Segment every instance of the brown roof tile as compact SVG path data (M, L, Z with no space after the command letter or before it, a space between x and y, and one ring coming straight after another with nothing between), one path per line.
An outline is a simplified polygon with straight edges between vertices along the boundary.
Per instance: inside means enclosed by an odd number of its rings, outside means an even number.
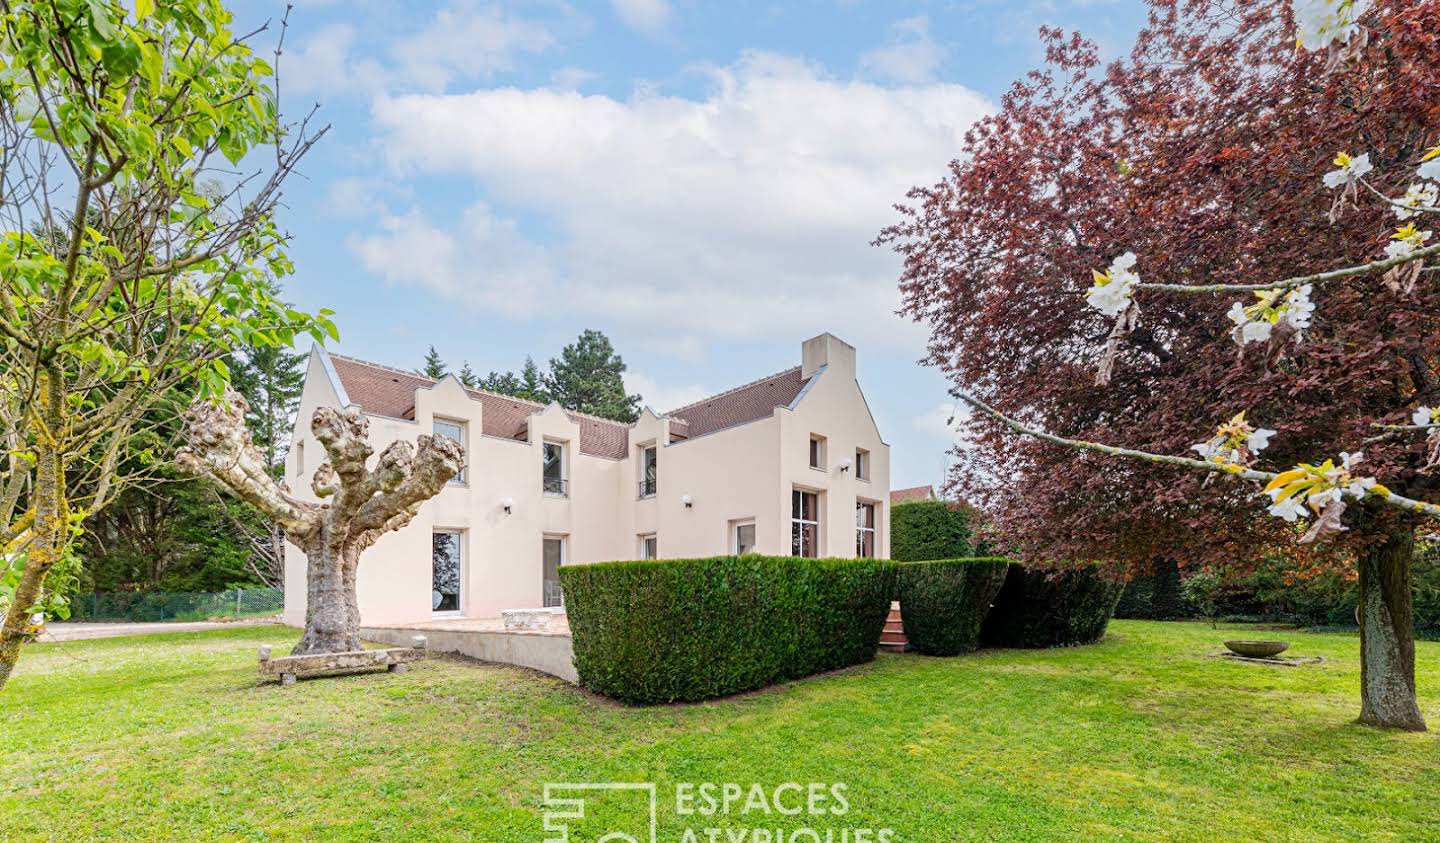
M801 367L794 367L672 411L666 414L684 424L679 432L672 420L672 439L694 437L770 416L776 407L790 405L808 382L801 375Z
M417 374L331 353L330 357L335 370L351 400L367 412L409 420L414 420L414 393L416 389L431 386L435 381ZM482 433L503 438L524 438L530 416L543 410L545 404L475 389L466 389L469 395L482 403ZM627 453L629 427L624 424L573 411L565 410L567 417L579 426L581 453L617 459L623 458Z
M906 502L935 499L936 496L932 485L921 486L892 490L890 494L890 500L892 505Z

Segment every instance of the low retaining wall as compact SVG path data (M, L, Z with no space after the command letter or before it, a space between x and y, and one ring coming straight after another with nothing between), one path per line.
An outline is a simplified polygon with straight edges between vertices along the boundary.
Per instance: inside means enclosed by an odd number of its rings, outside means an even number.
M549 633L466 630L448 630L420 627L409 628L393 627L361 627L362 639L393 645L408 646L413 636L419 634L427 637L427 649L436 652L455 653L483 661L525 667L555 676L573 684L578 684L578 675L574 666L572 640L569 635Z

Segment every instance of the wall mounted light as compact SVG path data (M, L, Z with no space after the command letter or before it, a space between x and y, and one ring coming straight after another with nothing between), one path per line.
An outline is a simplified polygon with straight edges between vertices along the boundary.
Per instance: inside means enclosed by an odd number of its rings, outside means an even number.
M507 515L512 514L514 503L513 498L507 497L501 500L501 505L504 511Z
M687 510L693 507L693 498L688 494L686 494L681 497L681 501L683 505Z
M842 473L846 473L851 469L853 464L852 460L848 458L839 463L839 468Z

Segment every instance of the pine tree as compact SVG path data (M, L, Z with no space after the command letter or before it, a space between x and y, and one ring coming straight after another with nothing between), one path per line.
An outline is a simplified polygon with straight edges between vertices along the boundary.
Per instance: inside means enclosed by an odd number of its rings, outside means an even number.
M457 376L461 383L468 388L475 388L480 384L480 380L471 367L467 360L463 363L462 368Z
M424 359L424 365L422 371L425 376L433 380L441 380L447 373L447 367L433 345L431 345Z
M492 370L480 383L480 388L493 393L520 397L522 385L520 379L513 373L509 372L501 373Z
M547 376L543 373L531 357L527 355L526 360L519 377L519 385L515 394L519 397L547 404L552 400L550 393L546 386Z
M628 423L638 418L640 396L626 393L622 376L626 368L622 358L615 353L612 343L601 331L584 330L575 343L566 346L559 357L550 361L550 373L545 382L550 395L565 408Z
M246 399L249 405L246 421L256 445L265 455L272 474L278 478L283 476L283 464L288 448L293 419L303 388L306 372L306 355L285 348L252 348L242 356L229 358L232 384Z

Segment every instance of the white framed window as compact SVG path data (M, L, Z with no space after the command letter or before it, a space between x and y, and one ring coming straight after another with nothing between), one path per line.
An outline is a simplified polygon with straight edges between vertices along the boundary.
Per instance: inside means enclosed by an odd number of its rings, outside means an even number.
M856 556L862 558L873 558L876 554L876 506L873 502L857 501L856 508Z
M862 448L857 448L855 454L854 463L855 475L858 480L867 481L870 479L870 452Z
M455 441L464 451L466 444L466 422L437 418L433 419L432 428L434 435ZM450 481L450 485L465 485L467 481L467 469L463 466L459 473Z
M295 472L297 477L303 477L305 469L305 452L304 448L305 442L303 440L295 442Z
M658 487L658 448L653 444L640 446L639 463L640 474L638 486L638 497L643 499L656 496Z
M545 535L542 540L542 583L544 607L557 607L563 605L563 596L559 576L559 568L566 563L567 551L567 537L562 535Z
M546 440L543 444L542 485L544 494L552 496L568 497L568 469L566 463L566 443L558 441Z
M654 560L658 559L658 539L655 533L643 534L638 536L639 553L642 560Z
M814 469L825 470L826 464L826 440L823 436L812 434L809 441L809 466Z
M819 556L820 527L819 514L819 497L817 493L794 489L792 493L792 556L815 558Z
M756 527L753 519L743 519L731 522L730 537L730 547L731 553L738 556L756 553Z
M459 615L462 611L463 551L463 532L456 530L433 530L432 535L432 613L439 615Z

